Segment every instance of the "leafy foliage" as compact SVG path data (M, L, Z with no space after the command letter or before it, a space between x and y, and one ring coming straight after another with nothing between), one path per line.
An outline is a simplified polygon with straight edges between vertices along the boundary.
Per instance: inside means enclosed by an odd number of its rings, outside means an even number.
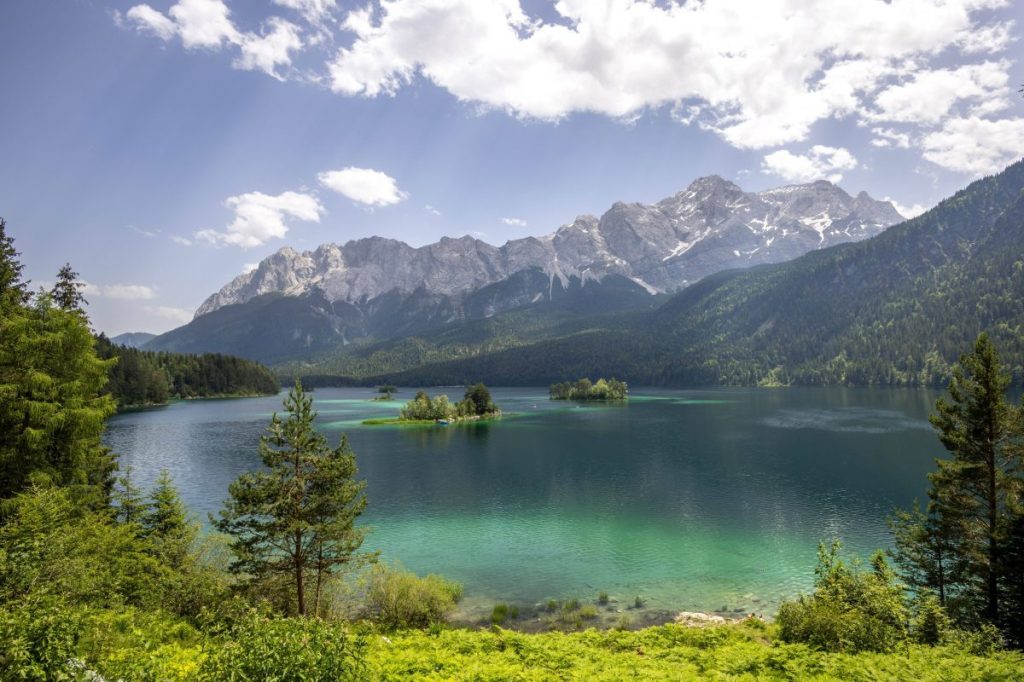
M594 400L598 401L623 400L628 397L628 388L626 383L615 379L607 380L600 378L593 384L587 377L574 382L564 382L551 385L549 392L551 400Z
M500 415L500 409L494 404L490 392L484 384L479 383L468 387L462 400L453 405L446 395L429 396L425 391L418 391L413 399L402 408L400 415L402 421L427 421L464 419Z
M908 634L906 626L909 614L904 599L902 586L895 581L895 576L880 552L872 558L870 571L863 571L857 564L847 565L839 556L840 545L837 540L830 547L820 546L814 593L782 604L777 617L781 638L788 642L802 642L822 650L839 652L890 651L907 640Z
M392 567L382 563L372 568L369 578L366 597L367 615L385 629L425 627L443 622L462 596L462 589L459 584L434 574L420 577L397 566Z

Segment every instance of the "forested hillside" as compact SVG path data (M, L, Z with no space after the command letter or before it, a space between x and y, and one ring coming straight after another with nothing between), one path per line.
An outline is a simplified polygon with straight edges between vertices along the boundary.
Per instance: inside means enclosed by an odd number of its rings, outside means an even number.
M102 334L97 339L97 353L101 358L118 360L109 368L109 381L105 389L117 400L120 408L162 404L173 398L178 399L256 395L271 395L278 392L279 384L273 373L262 365L242 358L218 354L191 355L141 350L114 344Z
M716 274L676 295L655 312L636 316L623 325L621 317L581 320L564 333L487 352L479 350L490 338L463 349L465 358L447 357L410 369L395 352L379 348L372 366L342 367L368 383L384 381L413 384L450 383L480 379L495 384L543 384L595 373L612 374L638 385L757 384L937 385L946 382L959 353L979 330L987 330L1001 349L1017 384L1024 375L1024 162L1018 162L997 176L981 179L920 217L894 227L873 239L816 251L788 263ZM442 347L440 334L422 340L431 347Z

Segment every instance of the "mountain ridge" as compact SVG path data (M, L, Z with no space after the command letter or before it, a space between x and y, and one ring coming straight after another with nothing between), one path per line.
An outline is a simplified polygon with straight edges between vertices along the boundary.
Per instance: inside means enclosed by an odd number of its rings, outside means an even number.
M370 237L339 244L323 244L311 251L299 252L287 245L262 261L253 271L238 276L203 302L196 312L197 318L229 304L242 303L264 294L301 295L319 287L328 300L353 303L373 298L394 290L408 294L424 286L430 293L448 296L463 295L527 269L537 268L566 285L573 276L584 282L614 273L631 279L652 294L674 291L725 267L787 260L808 250L870 236L903 219L890 202L876 201L863 192L854 197L827 181L781 187L757 193L746 192L731 182L714 175L697 179L685 189L654 204L616 202L600 217L584 214L547 235L511 240L499 247L472 237L443 237L437 242L420 247L384 237Z

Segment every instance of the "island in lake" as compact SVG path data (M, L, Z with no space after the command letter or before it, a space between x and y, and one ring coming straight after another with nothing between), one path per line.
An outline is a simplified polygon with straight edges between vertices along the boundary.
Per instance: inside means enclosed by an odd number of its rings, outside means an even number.
M501 416L501 411L494 402L488 388L482 382L466 388L463 400L452 404L447 395L442 394L432 397L425 391L420 390L402 409L399 416L394 418L372 419L363 421L363 425L401 424L405 425L424 424L445 424L494 418Z
M549 394L551 400L575 400L598 401L624 400L628 399L628 387L626 383L613 378L609 380L601 378L592 383L589 378L583 378L575 382L565 382L550 385Z

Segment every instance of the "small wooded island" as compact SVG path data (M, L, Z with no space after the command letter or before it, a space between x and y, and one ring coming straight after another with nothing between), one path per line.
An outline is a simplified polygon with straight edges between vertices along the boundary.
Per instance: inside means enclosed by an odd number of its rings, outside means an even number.
M626 383L613 378L609 380L602 378L593 383L587 378L583 378L575 382L564 382L551 385L549 390L550 400L606 401L617 400L626 400L628 396L628 388Z
M493 418L501 416L501 411L493 401L489 390L482 382L466 388L463 400L452 405L447 395L441 394L431 397L426 391L420 390L402 409L399 417L384 419L371 419L363 421L363 425L400 424L404 425L423 424L447 424Z

